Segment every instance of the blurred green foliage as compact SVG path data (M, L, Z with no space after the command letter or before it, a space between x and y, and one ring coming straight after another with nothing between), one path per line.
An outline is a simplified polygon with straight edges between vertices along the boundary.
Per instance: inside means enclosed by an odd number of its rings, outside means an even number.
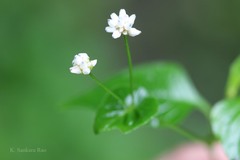
M227 98L233 98L237 96L238 94L240 83L240 57L237 57L231 65L230 69L229 73L230 71L229 75L226 88L226 92L225 94Z
M135 25L144 33L138 38L130 39L134 63L139 63L144 61L174 59L184 64L189 70L200 91L209 98L212 102L222 96L227 73L228 66L235 56L239 53L240 23L239 15L240 1L212 0L194 1L190 0L178 1L147 1L137 0L125 1L62 0L58 1L50 0L33 1L27 0L0 0L0 8L0 121L0 159L21 160L39 159L50 160L83 159L87 160L98 159L109 159L120 160L124 159L139 160L151 159L171 146L181 141L179 136L167 130L152 130L147 127L125 136L117 132L112 132L97 136L92 133L93 113L87 110L61 110L61 103L70 97L75 96L95 85L88 77L78 76L70 74L68 69L71 65L73 55L79 52L87 52L94 58L98 59L99 65L93 70L99 77L104 79L126 65L124 47L122 40L112 40L111 36L103 31L107 23L107 19L112 12L116 12L121 8L125 8L130 14L134 13L138 16ZM10 153L10 147L47 148L47 153ZM205 125L195 117L191 122L187 122L189 126L199 126ZM200 126L196 130L201 130Z
M239 159L240 155L239 151L240 149L239 144L240 146L240 135L238 131L239 131L240 117L240 106L239 108L240 103L239 96L238 98L226 99L219 102L215 105L213 111L212 109L211 117L212 127L215 134L219 139L222 143L226 153L228 156L228 158L233 160L235 159Z

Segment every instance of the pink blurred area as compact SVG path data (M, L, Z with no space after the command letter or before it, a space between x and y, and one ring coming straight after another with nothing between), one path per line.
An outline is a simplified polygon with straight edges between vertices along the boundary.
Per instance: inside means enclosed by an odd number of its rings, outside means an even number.
M156 160L228 160L223 150L221 145L217 143L212 146L212 148L208 149L210 148L206 145L201 143L190 143L188 144L183 144L175 148L174 150L167 153L155 159Z

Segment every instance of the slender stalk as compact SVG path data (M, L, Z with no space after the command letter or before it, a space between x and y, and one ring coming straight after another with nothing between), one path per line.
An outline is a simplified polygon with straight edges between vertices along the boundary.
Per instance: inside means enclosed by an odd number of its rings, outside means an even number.
M132 65L132 61L130 49L127 36L125 34L124 36L124 40L126 48L128 60L129 70L129 76L130 90L131 95L132 99L132 105L134 105L134 101L133 86L133 76L132 67L133 69Z
M173 125L169 125L165 126L167 127L184 136L190 139L191 140L198 141L202 141L206 143L208 143L208 141L204 138L200 137L200 136L188 131L188 130L185 129L181 127Z
M97 84L101 87L108 93L111 95L117 100L124 106L125 106L125 105L121 98L114 93L104 85L101 81L96 78L96 76L95 76L91 73L89 74L92 79L96 81Z

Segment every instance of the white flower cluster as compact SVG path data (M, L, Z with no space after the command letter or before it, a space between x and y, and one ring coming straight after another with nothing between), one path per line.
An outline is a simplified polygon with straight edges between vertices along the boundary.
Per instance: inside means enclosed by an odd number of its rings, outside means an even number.
M93 67L97 64L97 60L92 60L91 62L89 56L85 53L80 53L76 55L75 56L73 62L72 60L73 67L70 68L70 72L76 74L82 74L86 75L90 74L91 71Z
M111 19L108 19L108 26L105 28L106 32L111 33L112 33L112 37L115 39L120 37L122 35L120 34L132 36L133 37L138 35L142 32L138 30L137 29L132 27L136 18L136 15L134 14L129 17L124 9L121 9L118 16L114 13L113 13L110 15Z

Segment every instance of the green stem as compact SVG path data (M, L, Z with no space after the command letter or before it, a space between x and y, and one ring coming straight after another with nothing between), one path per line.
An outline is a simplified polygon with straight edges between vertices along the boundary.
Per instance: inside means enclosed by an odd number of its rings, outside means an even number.
M92 79L96 81L97 84L101 87L108 93L111 95L117 100L124 106L125 106L125 105L122 99L114 93L109 89L99 80L91 73L89 74Z
M129 70L129 76L130 90L131 95L132 99L132 105L134 105L134 101L133 86L133 76L132 67L133 69L132 65L132 61L130 49L127 36L125 34L124 36L124 40L126 48L128 60Z
M202 141L208 144L209 144L209 143L208 139L206 139L189 131L184 128L178 126L172 125L166 125L166 127L167 127L184 136L190 139L191 140L198 141Z

